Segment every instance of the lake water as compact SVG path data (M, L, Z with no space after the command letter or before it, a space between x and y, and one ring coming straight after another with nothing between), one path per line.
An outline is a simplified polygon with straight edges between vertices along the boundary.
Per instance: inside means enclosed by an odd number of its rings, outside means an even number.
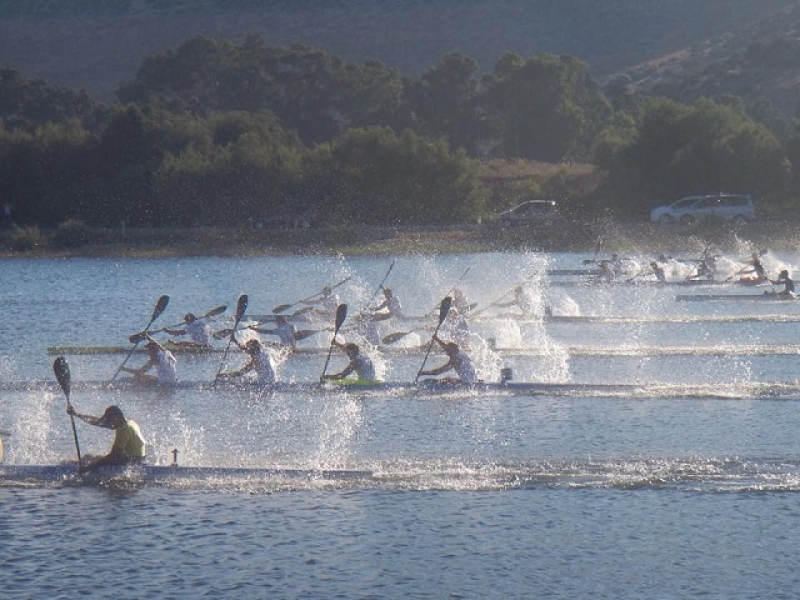
M336 290L350 308L343 339L356 340L348 324L369 301L394 261L386 283L401 297L406 314L435 316L439 302L458 282L478 308L506 299L515 283L527 280L538 301L558 315L596 316L594 320L563 322L474 319L471 351L482 379L495 382L503 368L512 368L515 381L636 384L642 388L555 394L458 391L439 393L412 390L329 392L310 389L273 393L217 390L191 385L171 392L104 390L79 384L110 379L125 355L68 355L77 410L95 415L114 402L142 426L151 464L170 465L175 448L183 466L366 470L371 477L334 478L260 475L144 481L125 476L103 479L22 479L0 475L0 597L5 598L716 598L795 598L800 580L794 568L795 531L800 523L800 418L797 374L800 302L677 302L678 293L762 293L764 288L565 285L546 270L584 268L582 255L523 253L396 257L193 258L145 260L3 260L0 301L7 314L0 327L0 430L5 430L5 466L47 465L75 459L75 446L62 392L53 386L51 346L126 345L128 336L146 326L159 295L170 295L170 303L153 327L178 324L186 312L200 314L223 303L230 307L216 325L229 327L239 295L249 294L249 314L269 314L275 306L311 296L327 284L353 278ZM308 352L280 360L278 376L283 381L315 383L322 372L331 338L328 330L299 343ZM179 380L209 383L220 368L236 369L245 359L236 351L205 356L178 355ZM396 353L393 347L373 354L385 381L412 381L423 360L423 352ZM103 454L111 444L112 432L77 422L82 453ZM419 328L421 322L382 322L380 335ZM408 348L429 342L431 331L421 330L397 343ZM769 256L773 267L798 265L800 256ZM342 370L346 358L335 350L327 372ZM297 328L332 328L332 323L306 322ZM441 365L444 356L433 351L426 365ZM128 364L138 367L146 356L135 352ZM778 384L781 393L762 394L757 390ZM638 265L629 264L631 276L642 282ZM674 278L690 267L674 262Z

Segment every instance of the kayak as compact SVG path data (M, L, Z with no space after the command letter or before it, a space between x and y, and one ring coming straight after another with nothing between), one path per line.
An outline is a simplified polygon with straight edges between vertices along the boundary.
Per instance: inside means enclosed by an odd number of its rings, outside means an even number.
M600 269L550 269L545 272L549 276L596 276L600 274Z
M792 302L798 299L797 295L792 295L770 292L765 292L762 294L707 294L679 295L675 296L677 301L748 301L764 302L762 301Z
M130 346L110 345L97 345L91 346L70 345L52 346L47 348L48 355L91 355L114 354L127 354L132 351ZM172 353L187 354L206 355L217 352L222 352L222 350L218 350L209 346L197 346L176 344L168 341L161 345ZM139 353L145 353L147 351L143 344L134 350Z
M185 480L213 482L237 480L270 479L354 480L368 479L373 476L372 471L366 470L238 467L206 467L149 465L103 466L81 475L77 474L76 463L48 465L0 465L0 486L4 482L14 482L18 483L72 480L81 480L89 482L113 479L122 479L155 483Z
M630 278L626 279L614 279L610 280L600 279L556 281L551 282L550 285L561 287L576 286L627 286L638 287L644 286L663 287L714 287L718 286L737 287L755 287L769 285L763 282L753 280L741 281L743 280L730 281L699 279L668 281L663 282L653 279L643 279Z
M800 353L800 345L790 344L752 344L703 346L699 345L675 346L620 345L610 346L573 346L557 344L533 347L497 347L494 337L486 340L488 350L505 357L545 356L556 350L577 357L634 356L686 355L775 355L796 354ZM55 355L117 353L112 347L48 347L48 353ZM396 356L407 355L416 355L427 351L428 344L420 346L381 346L379 350L381 354ZM629 321L622 318L602 317L592 320L581 321L579 316L574 322L620 323L643 322L638 319ZM132 385L138 387L158 387L159 384L148 382L133 382L128 378L116 380L113 385L119 386ZM293 354L308 356L317 356L327 353L327 349L321 348L296 349ZM748 317L721 317L713 320L747 321L766 320ZM347 379L337 383L349 385L359 385L375 382ZM774 320L781 322L790 320L780 315ZM432 353L443 354L441 348L432 348ZM682 319L693 323L696 319ZM563 322L568 323L573 321L566 318ZM82 352L90 349L96 352ZM228 383L220 381L219 386ZM76 352L69 351L77 348Z
M198 381L181 381L170 387L134 387L126 383L110 385L106 382L94 381L73 382L73 390L126 390L134 393L153 391L169 393L179 390L192 390L219 393L252 393L279 394L283 393L328 394L346 394L355 393L373 396L402 397L411 395L460 394L468 397L521 395L530 396L621 397L707 398L727 397L771 396L775 394L800 396L800 387L794 384L741 383L728 387L709 384L699 385L649 382L635 383L521 382L510 380L503 382L484 382L468 385L433 379L425 379L416 383L405 381L363 382L340 383L327 381L323 384L316 382L299 383L279 382L272 388L248 381L232 382L221 382L215 387L212 382ZM0 382L0 391L60 391L55 381L32 381Z

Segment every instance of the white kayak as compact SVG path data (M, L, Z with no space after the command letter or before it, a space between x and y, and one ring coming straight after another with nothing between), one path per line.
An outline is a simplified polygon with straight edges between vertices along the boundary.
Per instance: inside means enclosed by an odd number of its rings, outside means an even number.
M154 465L103 466L83 474L79 474L75 463L49 465L0 465L0 482L13 483L62 481L67 480L93 481L115 479L122 479L155 483L167 481L188 480L212 482L220 481L264 479L325 480L359 480L372 478L373 472L368 470L235 467L206 467Z

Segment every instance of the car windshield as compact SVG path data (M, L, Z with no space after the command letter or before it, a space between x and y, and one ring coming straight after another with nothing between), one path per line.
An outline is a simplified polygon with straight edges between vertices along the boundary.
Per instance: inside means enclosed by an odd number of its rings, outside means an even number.
M699 198L695 197L686 197L688 198L683 198L679 200L672 204L672 208L678 209L685 208L693 205L698 202Z

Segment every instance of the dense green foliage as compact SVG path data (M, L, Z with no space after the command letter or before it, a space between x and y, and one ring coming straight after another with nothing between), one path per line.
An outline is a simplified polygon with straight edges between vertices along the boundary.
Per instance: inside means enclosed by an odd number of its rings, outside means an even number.
M790 165L786 158L786 150L767 128L751 121L737 108L702 100L690 106L663 99L651 99L642 105L638 119L639 124L635 135L622 143L605 158L609 174L605 184L609 207L620 212L645 216L648 208L655 204L668 203L682 196L717 191L754 193L764 206L782 207L790 187Z
M93 226L152 226L257 225L299 217L317 224L398 224L471 222L486 216L487 193L478 176L478 158L486 155L555 163L592 160L605 175L603 185L590 196L560 199L591 214L604 208L626 217L643 218L652 205L686 195L718 190L753 193L764 206L791 208L800 182L793 165L800 159L800 142L786 123L783 136L775 136L774 115L764 106L757 123L734 97L718 104L704 99L688 105L661 98L616 96L609 102L581 62L569 56L538 55L527 58L508 53L489 72L481 74L474 59L450 53L415 80L373 61L358 65L310 47L272 47L252 35L240 45L198 37L175 49L146 59L135 79L118 90L120 102L106 109L86 97L5 71L0 82L0 186L18 224L52 227L73 218L63 233L64 245L79 237L84 223ZM520 187L554 189L531 182Z

